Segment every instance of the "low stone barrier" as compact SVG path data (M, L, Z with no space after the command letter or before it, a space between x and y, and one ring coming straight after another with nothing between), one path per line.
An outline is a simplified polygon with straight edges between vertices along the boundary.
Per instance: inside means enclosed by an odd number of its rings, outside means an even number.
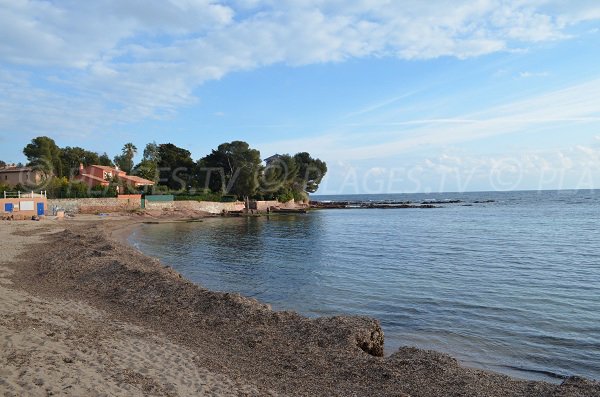
M145 203L145 209L150 210L175 209L175 202L171 201L150 201L146 200Z
M92 198L70 199L48 199L48 210L51 211L55 208L63 210L68 213L74 213L91 214L103 212L116 212L136 210L141 208L141 200L137 198Z
M67 213L76 213L89 214L128 211L136 210L141 208L141 199L136 195L130 195L117 198L92 198L70 199L48 199L48 211L52 212L53 208L63 210ZM145 209L150 210L185 210L203 212L214 214L221 214L223 211L228 212L241 211L245 209L245 202L234 202L187 201L155 201L145 200ZM275 201L251 201L249 209L261 212L266 212L268 208L274 207L290 209L295 208L303 208L307 206L306 204L292 202L282 203Z
M308 204L297 202L291 200L285 203L280 202L275 200L271 200L269 201L251 201L249 204L249 208L252 210L256 210L260 212L265 212L272 207L276 207L282 209L290 209L309 208Z
M220 202L198 201L174 201L174 209L197 211L207 212L213 214L219 214L224 211L228 212L235 211L241 211L245 209L245 204L242 202Z

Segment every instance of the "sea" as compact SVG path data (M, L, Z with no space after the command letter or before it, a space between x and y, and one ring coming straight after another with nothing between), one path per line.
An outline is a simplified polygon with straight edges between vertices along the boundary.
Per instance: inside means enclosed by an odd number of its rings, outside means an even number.
M400 346L414 346L448 353L467 366L495 371L520 378L557 382L571 374L600 380L600 190L575 190L571 191L535 191L331 196L311 196L312 200L330 201L435 203L436 208L323 209L300 214L238 218L211 218L201 222L142 225L130 236L130 242L141 251L170 265L189 279L211 290L236 292L270 304L277 310L293 310L308 316L357 315L378 318L384 331L386 354L393 354Z

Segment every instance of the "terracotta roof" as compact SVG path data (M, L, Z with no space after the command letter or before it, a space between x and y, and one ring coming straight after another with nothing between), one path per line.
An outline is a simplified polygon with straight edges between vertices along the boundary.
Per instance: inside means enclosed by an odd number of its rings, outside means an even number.
M97 177L93 175L87 174L81 174L75 179L88 179L99 182L103 183L107 183L109 182L101 178Z
M128 181L137 185L154 185L154 182L137 176L132 175L128 175L123 171L113 167L98 165L91 165L85 168L92 167L114 173L116 173L119 178ZM108 181L89 174L82 174L79 176L88 178L94 180L103 182L103 183Z
M33 168L29 167L12 167L8 168L0 168L0 173L9 172L29 172L33 171Z
M128 180L136 184L141 185L154 185L154 182L137 176L129 175L125 175L123 176L119 176L120 179Z
M108 171L117 171L124 172L121 170L116 169L118 168L108 166L96 165L91 165L88 167L92 167L102 169Z

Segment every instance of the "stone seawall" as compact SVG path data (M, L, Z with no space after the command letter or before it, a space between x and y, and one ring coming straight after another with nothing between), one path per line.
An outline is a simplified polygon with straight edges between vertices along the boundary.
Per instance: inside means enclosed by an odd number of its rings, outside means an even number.
M175 206L173 201L153 201L145 200L145 209L150 210L172 210L176 207Z
M284 209L289 209L308 208L308 204L300 203L301 202L296 202L292 200L288 202L284 203L274 200L269 201L250 201L250 209L256 210L260 212L265 212L273 207Z
M137 210L141 208L141 200L136 196L122 196L118 198L92 198L70 199L48 199L48 211L52 212L54 207L64 210L68 213L80 213L85 214L106 213ZM229 212L245 210L245 202L234 202L185 201L155 201L145 200L145 209L150 210L164 210L168 211L179 210L195 211L213 214L220 214L224 211ZM282 203L275 201L254 201L250 203L250 209L262 212L266 212L268 208L274 207L283 208L300 208L307 207L307 205L291 201L287 203Z
M207 212L213 214L219 214L224 211L228 212L235 211L241 211L245 209L245 204L242 202L220 202L198 201L176 201L172 203L175 208L181 210L185 210Z
M141 200L132 198L83 198L79 199L48 199L48 210L51 211L54 207L65 210L68 213L73 213L92 214L102 212L117 212L141 209Z

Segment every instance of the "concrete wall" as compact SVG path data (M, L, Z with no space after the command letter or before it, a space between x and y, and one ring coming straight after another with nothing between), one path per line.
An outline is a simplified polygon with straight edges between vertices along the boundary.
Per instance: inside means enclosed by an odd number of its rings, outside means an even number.
M122 195L120 194L116 197L120 200L128 199L133 200L141 200L142 196L141 194L134 194Z
M42 178L41 172L26 167L24 168L8 168L0 169L0 184L5 184L11 186L15 186L19 184L23 186L34 186L40 183Z
M174 208L183 210L202 211L214 214L220 214L224 210L228 212L233 211L241 211L245 209L245 202L237 202L229 203L225 202L191 201L174 201ZM296 203L293 201L286 203L281 203L277 201L250 201L250 209L262 212L266 212L268 208L274 207L283 208L306 208L307 205L300 203ZM146 205L148 209L148 203Z
M275 200L276 201L251 201L249 204L249 208L254 210L258 210L259 211L264 212L269 208L275 206L277 206L283 204Z
M140 209L141 207L141 200L138 198L84 198L80 199L52 199L48 200L48 207L51 211L55 206L66 211L68 213L76 213L91 214L109 212L116 212Z
M129 198L94 198L72 199L54 199L48 200L48 207L50 212L54 206L63 209L68 213L85 213L90 214L102 212L115 212L133 210L141 208L141 201L136 195ZM207 212L213 214L219 214L225 211L229 212L234 211L241 211L245 209L245 204L241 202L176 201L153 201L145 200L145 209L150 210L183 210ZM280 203L276 201L257 201L251 203L251 209L257 210L261 212L266 212L267 208L273 207L284 208L299 208L306 207L306 205L291 201L287 203Z
M44 203L44 214L48 216L48 206L46 198L35 197L33 198L29 198L14 198L0 199L0 218L6 217L11 215L15 219L27 219L37 215L37 207L38 203ZM12 204L13 208L12 214L5 212L5 204ZM26 205L32 205L32 209L24 209Z
M145 200L145 209L150 210L172 209L176 208L173 201L153 201Z
M302 203L297 203L292 200L286 203L282 203L275 200L270 201L250 201L250 209L257 210L261 212L265 212L268 208L275 207L283 209L287 209L306 208L309 206Z
M244 202L224 202L192 201L174 201L174 208L182 210L200 211L207 212L213 214L219 214L226 210L228 212L233 211L239 211L244 210L245 206Z

